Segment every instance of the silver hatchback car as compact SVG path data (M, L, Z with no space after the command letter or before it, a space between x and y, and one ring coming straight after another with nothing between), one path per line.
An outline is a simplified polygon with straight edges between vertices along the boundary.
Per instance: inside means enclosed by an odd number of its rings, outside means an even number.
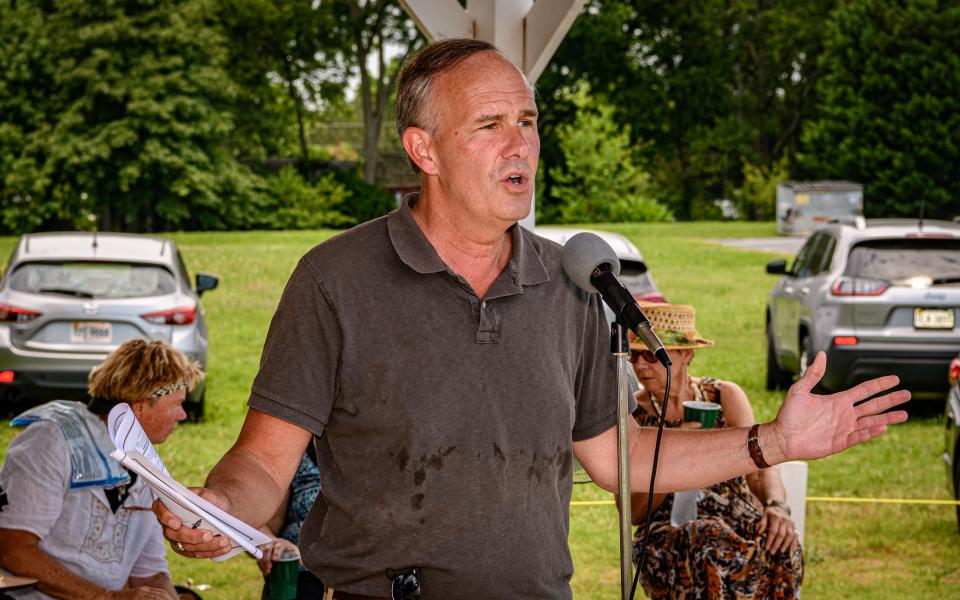
M0 282L0 410L56 398L77 399L85 398L88 372L123 342L136 338L159 339L169 343L206 369L208 336L198 296L218 285L218 277L199 272L192 287L186 267L173 241L138 235L107 233L41 233L21 236ZM194 421L203 414L204 387L202 381L188 398L185 408Z
M767 273L783 275L771 291L766 313L768 355L767 362L767 388L771 389L788 387L795 375L803 372L818 350L827 352L827 371L820 385L825 390L839 390L880 375L897 374L903 387L921 395L928 393L942 399L946 388L945 371L960 349L960 330L957 317L960 310L960 224L946 221L858 220L852 225L830 224L810 235L788 270L784 259L768 262Z

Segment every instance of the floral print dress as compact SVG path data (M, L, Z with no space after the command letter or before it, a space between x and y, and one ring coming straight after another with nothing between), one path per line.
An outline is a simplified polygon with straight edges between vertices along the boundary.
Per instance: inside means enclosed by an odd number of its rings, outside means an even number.
M702 489L696 504L697 517L677 527L670 524L674 495L670 493L654 512L651 525L648 552L640 578L646 594L651 598L693 599L700 598L745 600L750 599L797 599L803 574L802 550L798 547L793 553L771 554L763 546L766 535L757 533L763 509L761 501L749 490L745 477L741 476ZM720 381L707 378L692 378L697 395L704 400L722 404ZM657 416L642 411L637 418L642 426L657 426ZM634 536L634 561L638 563L643 530L639 527ZM725 426L722 409L716 427ZM665 426L678 426L668 422Z

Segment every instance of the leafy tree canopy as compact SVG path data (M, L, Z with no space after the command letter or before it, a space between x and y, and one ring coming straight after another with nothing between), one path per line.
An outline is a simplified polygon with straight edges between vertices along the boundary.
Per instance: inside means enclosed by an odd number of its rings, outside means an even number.
M960 164L960 58L960 4L930 0L909 0L893 3L880 0L852 0L836 9L826 34L826 50L822 60L825 75L816 90L817 113L806 129L801 164L806 175L820 179L851 179L864 183L864 208L868 216L917 216L923 202L927 217L951 218L960 213L960 180L957 175Z

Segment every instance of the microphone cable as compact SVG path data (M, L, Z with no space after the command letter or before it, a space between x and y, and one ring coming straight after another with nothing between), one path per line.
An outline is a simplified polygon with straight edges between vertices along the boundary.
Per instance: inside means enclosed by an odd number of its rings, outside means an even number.
M644 532L641 542L640 555L630 592L629 598L633 600L640 574L644 564L647 552L649 533L652 520L654 487L658 463L661 440L664 427L671 384L671 367L666 365L666 383L662 409L660 415L654 453L649 486ZM623 502L628 502L631 500L626 498Z

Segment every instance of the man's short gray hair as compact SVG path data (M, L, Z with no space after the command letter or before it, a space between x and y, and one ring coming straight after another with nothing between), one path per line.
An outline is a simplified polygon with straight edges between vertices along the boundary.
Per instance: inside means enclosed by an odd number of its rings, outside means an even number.
M438 128L438 111L431 101L435 82L439 75L454 68L469 57L480 52L492 51L502 55L494 45L485 41L463 38L455 38L441 41L428 45L407 60L403 66L398 79L397 96L396 124L398 135L402 136L404 131L411 126L423 129L432 135L436 135ZM409 162L415 173L419 173L420 169L409 155Z

